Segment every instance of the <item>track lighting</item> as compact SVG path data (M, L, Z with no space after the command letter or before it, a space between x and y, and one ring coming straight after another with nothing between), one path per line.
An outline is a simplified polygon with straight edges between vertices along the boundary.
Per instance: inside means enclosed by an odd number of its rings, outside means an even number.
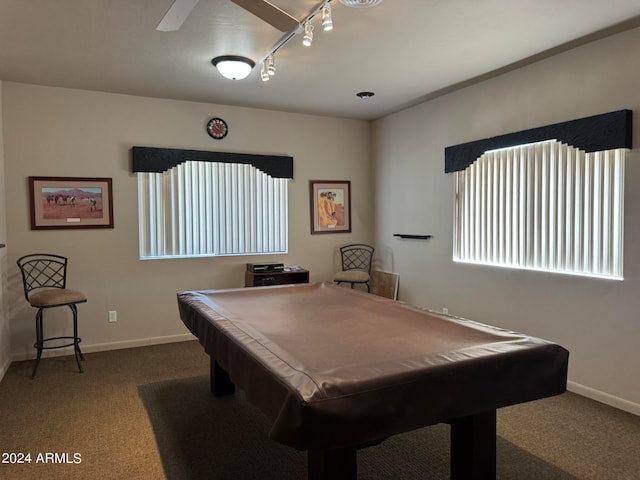
M321 16L321 23L324 31L331 31L333 27L331 2L335 0L322 0L316 6L300 23L295 29L286 33L260 61L262 63L260 77L263 82L268 81L276 73L275 58L275 53L293 38L303 32L302 44L307 47L312 45L314 27L311 22L317 16ZM244 57L228 55L214 58L212 62L223 76L235 80L242 79L249 75L255 64L252 60ZM366 8L380 4L384 0L340 0L344 5L354 8ZM374 94L370 92L361 92L357 94L360 98L370 98Z
M262 81L264 82L269 81L270 77L267 71L267 68L265 63L263 61L260 76Z
M324 31L331 31L333 28L332 16L331 11L331 5L332 4L329 3L325 4L322 10L322 26Z
M314 27L311 22L317 17L321 19L322 27L324 31L331 31L333 27L331 2L335 0L322 0L316 6L305 18L301 19L297 28L285 34L260 61L262 64L260 76L263 81L268 81L270 76L274 76L276 72L275 59L275 54L289 42L293 38L303 33L302 44L307 47L312 45L314 33ZM383 0L350 0L359 4L359 2L377 4Z
M313 39L313 30L314 28L310 21L306 21L304 25L304 34L302 42L303 45L308 47L311 46Z
M267 74L271 76L275 75L276 71L274 54L270 54L268 58L267 69Z

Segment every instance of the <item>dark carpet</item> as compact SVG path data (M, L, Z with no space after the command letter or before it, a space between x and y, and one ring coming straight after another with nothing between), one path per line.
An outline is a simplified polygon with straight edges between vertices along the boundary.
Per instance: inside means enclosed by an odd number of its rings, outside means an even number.
M234 396L214 398L209 392L208 359L197 341L85 354L85 374L78 374L73 356L43 359L35 380L29 379L33 361L13 363L0 385L0 453L31 453L32 463L0 463L0 479L154 479L185 480L306 479L306 454L271 441L268 437L269 421L238 392ZM640 480L640 418L571 393L498 410L497 478L520 480L590 479L595 480ZM379 445L358 452L358 479L447 479L449 475L449 426L437 425L389 438ZM37 454L58 454L57 462L36 462ZM80 463L72 463L76 452L81 458Z

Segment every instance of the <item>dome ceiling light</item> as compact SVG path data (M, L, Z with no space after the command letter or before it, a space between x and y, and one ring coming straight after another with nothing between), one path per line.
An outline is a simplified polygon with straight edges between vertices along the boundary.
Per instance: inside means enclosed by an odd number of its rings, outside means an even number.
M381 3L384 0L340 0L341 3L348 7L357 8L367 8L375 6Z
M212 59L212 63L224 77L233 80L242 80L248 76L255 65L254 61L246 57L231 55L226 55L222 56L219 56Z

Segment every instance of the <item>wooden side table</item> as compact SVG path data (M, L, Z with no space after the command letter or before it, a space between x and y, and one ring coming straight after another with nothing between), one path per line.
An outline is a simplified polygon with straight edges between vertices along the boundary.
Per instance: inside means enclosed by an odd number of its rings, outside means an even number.
M305 269L287 270L286 266L284 271L274 272L253 272L249 270L245 270L245 287L249 287L288 284L309 283L309 271Z

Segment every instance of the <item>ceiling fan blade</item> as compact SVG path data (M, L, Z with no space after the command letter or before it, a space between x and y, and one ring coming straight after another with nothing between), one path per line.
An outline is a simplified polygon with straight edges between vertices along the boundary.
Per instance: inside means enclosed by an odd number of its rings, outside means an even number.
M299 25L299 21L284 11L269 2L265 0L230 0L234 3L253 14L282 32L290 32L296 30Z
M175 0L158 25L156 29L157 30L166 32L178 30L189 15L198 2L200 0Z

